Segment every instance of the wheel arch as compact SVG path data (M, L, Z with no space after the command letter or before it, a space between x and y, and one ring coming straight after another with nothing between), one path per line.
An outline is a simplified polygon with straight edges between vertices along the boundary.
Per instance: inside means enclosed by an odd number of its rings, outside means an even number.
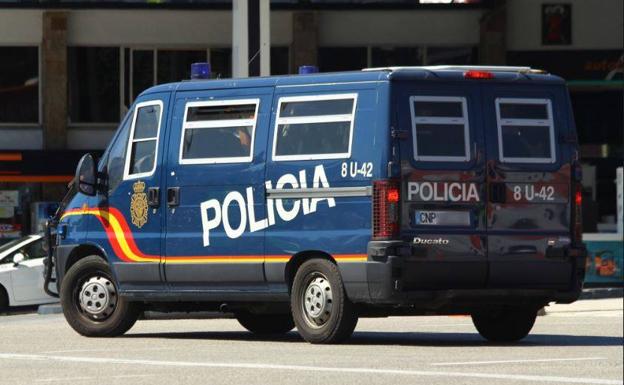
M78 245L72 249L66 257L64 263L60 266L62 266L62 275L65 275L67 272L75 263L84 258L91 255L95 255L99 257L108 262L108 260L105 252L102 248L94 244L88 243Z
M311 259L324 259L329 261L337 265L337 261L333 257L332 255L326 252L318 250L306 250L294 254L286 264L284 273L285 277L285 281L288 287L288 291L290 295L292 287L293 281L296 273L298 269L302 264Z
M6 305L7 307L11 306L11 302L8 291L1 282L0 285L0 297L3 296L6 298ZM1 308L0 310L2 310Z

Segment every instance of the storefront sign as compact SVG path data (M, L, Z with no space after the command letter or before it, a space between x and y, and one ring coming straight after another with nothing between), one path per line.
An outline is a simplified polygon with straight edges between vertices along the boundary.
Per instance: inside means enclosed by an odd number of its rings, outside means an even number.
M19 192L16 190L0 190L0 206L4 206L13 207L19 206Z
M542 4L542 45L570 45L572 41L571 36L571 4Z

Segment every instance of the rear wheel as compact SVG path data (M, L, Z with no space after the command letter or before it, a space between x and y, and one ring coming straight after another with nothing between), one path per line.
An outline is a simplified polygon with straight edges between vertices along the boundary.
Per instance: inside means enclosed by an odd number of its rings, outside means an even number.
M244 311L236 313L236 317L238 321L243 327L251 332L258 334L282 334L290 331L295 327L291 314L256 314Z
M88 256L75 263L66 274L61 285L60 299L65 317L70 326L81 335L92 337L111 337L121 335L131 328L137 320L140 310L138 305L118 296L117 288L113 280L108 263L98 256Z
M490 311L480 311L472 314L472 319L474 324L481 336L492 342L513 342L521 340L528 335L535 322L537 314L537 309L533 308L507 308L503 309L493 309Z
M338 267L330 261L322 259L312 259L302 264L295 275L291 295L291 308L294 321L301 336L307 341L313 343L339 343L349 338L352 334L358 321L358 317L355 306L348 300Z

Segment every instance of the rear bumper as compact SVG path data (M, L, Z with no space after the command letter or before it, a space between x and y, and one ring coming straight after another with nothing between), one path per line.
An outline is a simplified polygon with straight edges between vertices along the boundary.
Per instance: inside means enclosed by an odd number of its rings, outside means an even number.
M565 270L570 272L568 281L564 284L550 285L546 282L542 284L515 285L507 287L489 287L487 281L472 287L453 287L452 283L445 287L420 287L412 281L419 275L413 273L415 269L424 267L428 269L439 269L435 274L443 276L446 272L450 276L458 275L457 266L452 263L440 263L436 261L426 261L411 256L410 245L399 241L385 241L381 242L370 242L368 249L369 260L366 264L365 270L368 293L363 293L359 290L353 301L377 305L406 306L434 312L454 313L485 305L519 305L524 304L541 306L549 302L570 303L578 299L582 289L587 251L584 247L567 248L553 251L548 258L556 258Z

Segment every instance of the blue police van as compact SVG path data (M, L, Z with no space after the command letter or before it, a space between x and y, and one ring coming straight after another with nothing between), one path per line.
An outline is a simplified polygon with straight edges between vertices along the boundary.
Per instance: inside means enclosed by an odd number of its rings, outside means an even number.
M533 68L439 66L366 69L362 71L242 79L194 80L151 87L137 98L99 162L89 153L81 160L71 189L51 225L47 288L53 268L65 318L78 333L87 336L117 336L129 330L144 309L163 311L219 310L233 313L243 326L254 333L286 333L295 327L305 340L314 343L338 343L350 337L359 317L470 314L479 333L489 341L517 341L529 334L539 309L552 301L570 303L580 296L586 251L581 241L581 192L576 133L567 89L563 79Z

